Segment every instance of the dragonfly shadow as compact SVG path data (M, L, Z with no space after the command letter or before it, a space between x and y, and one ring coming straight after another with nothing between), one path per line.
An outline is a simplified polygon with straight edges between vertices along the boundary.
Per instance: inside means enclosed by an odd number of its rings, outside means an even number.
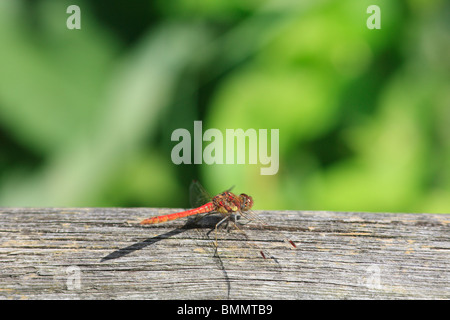
M150 245L152 245L162 240L167 239L171 237L186 231L185 229L179 228L181 229L176 229L163 234L145 240L140 242L135 243L129 246L122 248L111 253L101 259L101 262L114 259L120 258L131 253L142 249Z
M219 215L207 215L198 219L194 218L187 222L192 224L191 228L206 229L210 230L204 235L209 238L211 233L214 231L218 223L222 221L223 216ZM220 270L222 271L227 288L227 299L230 299L231 285L230 279L229 277L223 261L217 250L217 246L214 246L214 250L213 259L215 259Z
M210 216L206 216L199 220L191 218L181 227L157 236L138 242L126 247L117 250L109 254L101 259L100 262L116 259L127 255L131 253L142 249L146 247L154 244L162 240L168 239L172 237L182 233L190 229L198 228L201 229L206 228L210 228L214 229L215 225L220 219L220 217Z
M208 236L210 232L213 231L217 223L222 219L220 216L212 215L208 215L201 218L202 219L189 218L185 225L179 228L170 231L160 235L138 242L126 247L117 250L109 254L101 259L100 262L116 259L120 258L129 254L136 251L143 249L148 246L153 245L162 240L168 239L191 229L211 229L207 232ZM225 267L221 258L218 254L216 249L213 257L217 262L219 267L223 273L227 287L227 293L228 299L230 295L231 287L229 276L226 271Z

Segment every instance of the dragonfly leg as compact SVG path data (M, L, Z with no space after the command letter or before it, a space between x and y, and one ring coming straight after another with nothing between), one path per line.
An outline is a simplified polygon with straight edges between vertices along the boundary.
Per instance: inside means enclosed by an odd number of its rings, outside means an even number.
M218 245L217 240L217 232L218 228L222 223L226 221L228 222L230 217L230 216L226 215L228 216L226 216L215 225L215 243L216 249Z
M241 216L245 218L243 219L247 220L244 222L243 223L241 219L240 223L241 225L245 225L251 222L252 221L250 217L244 212L241 212Z
M230 225L229 223L232 218L232 220L234 225L237 229L237 223L240 218L239 211L231 215L229 220L227 222L227 232L230 232Z

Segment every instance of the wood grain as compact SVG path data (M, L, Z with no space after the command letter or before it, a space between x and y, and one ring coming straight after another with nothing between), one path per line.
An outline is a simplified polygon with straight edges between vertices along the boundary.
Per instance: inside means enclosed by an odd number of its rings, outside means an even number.
M139 221L150 216L176 212L174 209L128 208L1 208L0 213L0 299L7 299L431 299L450 299L450 215L290 211L255 211L268 222L270 226L260 226L250 223L242 226L249 239L245 239L240 232L221 230L217 233L219 250L215 250L214 231L210 232L218 218L214 214L199 221L185 219L157 225L141 226ZM281 240L286 236L297 244L295 251ZM264 249L268 258L264 260L258 252Z

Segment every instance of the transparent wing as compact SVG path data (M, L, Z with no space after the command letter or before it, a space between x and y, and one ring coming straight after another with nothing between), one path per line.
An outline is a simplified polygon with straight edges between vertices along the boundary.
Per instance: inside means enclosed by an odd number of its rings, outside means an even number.
M241 212L241 214L248 222L253 223L260 226L262 229L270 227L269 226L269 225L266 221L266 220L261 217L251 210L243 212ZM294 249L297 248L296 244L290 239L283 236L282 235L279 239L286 243L289 247Z
M190 203L193 208L196 208L201 206L211 201L212 198L199 182L197 180L193 180L190 186Z

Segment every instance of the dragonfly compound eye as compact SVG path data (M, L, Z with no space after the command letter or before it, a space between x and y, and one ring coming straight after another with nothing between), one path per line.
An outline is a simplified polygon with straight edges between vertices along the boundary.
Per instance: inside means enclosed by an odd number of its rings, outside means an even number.
M252 197L247 195L247 194L242 193L239 197L241 201L241 209L242 211L246 211L251 209L253 205L253 201Z

